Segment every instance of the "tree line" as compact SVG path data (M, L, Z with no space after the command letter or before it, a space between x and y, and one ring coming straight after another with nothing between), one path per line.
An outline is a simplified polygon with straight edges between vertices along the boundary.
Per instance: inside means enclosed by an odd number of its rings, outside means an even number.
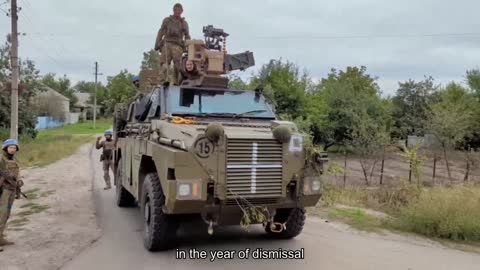
M344 70L332 69L326 77L316 83L306 71L301 72L299 67L291 62L280 59L271 61L263 66L247 80L243 80L236 76L230 76L230 88L251 90L260 89L272 101L280 118L295 121L302 130L310 135L313 143L321 145L326 150L334 146L348 146L358 152L367 155L377 151L379 147L399 139L405 139L410 135L424 136L432 133L444 147L475 148L480 147L480 71L476 69L465 71L465 86L460 82L452 82L444 86L436 84L432 77L425 77L422 81L408 80L400 83L394 96L383 96L378 83L378 78L368 74L366 67L348 67ZM67 75L61 76L51 73L42 76L32 60L20 60L20 71L23 88L19 101L19 133L28 136L35 136L36 115L28 107L28 100L47 86L52 88L70 99L70 106L78 101L74 93L95 93L95 82L81 81L73 85ZM133 74L125 69L113 76L109 76L105 85L97 83L97 104L102 105L102 114L109 116L113 111L115 104L125 102L135 95L135 90L132 85ZM9 60L9 44L5 43L0 49L0 130L6 130L10 124L10 94L7 88L11 70ZM144 53L140 68L159 69L158 52L151 50Z
M466 71L464 84L453 81L445 85L436 84L434 78L426 76L423 80L417 81L411 79L398 83L398 88L394 96L383 96L376 77L368 74L366 67L348 67L344 70L332 69L326 77L315 83L306 71L300 72L299 67L288 61L274 60L265 65L247 81L233 75L230 87L240 89L261 89L274 102L276 110L282 119L288 119L296 122L302 130L309 134L316 144L320 144L327 150L333 146L351 146L359 152L368 152L377 147L399 140L405 140L409 136L421 136L432 134L442 146L464 149L480 147L480 71L476 69Z

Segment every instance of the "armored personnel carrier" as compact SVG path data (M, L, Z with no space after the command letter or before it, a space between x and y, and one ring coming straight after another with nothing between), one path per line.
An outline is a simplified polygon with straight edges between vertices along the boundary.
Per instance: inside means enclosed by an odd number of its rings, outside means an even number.
M187 77L177 86L164 83L154 71L142 71L140 76L142 88L148 93L145 97L130 104L125 112L118 111L114 120L116 144L114 159L116 194L116 204L121 207L140 207L144 220L144 247L150 251L171 249L175 243L176 232L181 222L194 218L201 218L207 225L207 232L211 234L216 226L247 224L263 224L266 232L274 238L293 238L301 233L306 217L305 207L315 206L321 195L320 173L305 162L304 138L294 123L278 120L272 103L258 90L229 89L226 74L233 70L243 70L254 65L253 53L228 54L225 46L227 34L222 30L207 26L204 30L205 40L191 40L187 42L187 51L183 61L192 60L200 72L195 76ZM322 156L316 162L321 167L327 156Z

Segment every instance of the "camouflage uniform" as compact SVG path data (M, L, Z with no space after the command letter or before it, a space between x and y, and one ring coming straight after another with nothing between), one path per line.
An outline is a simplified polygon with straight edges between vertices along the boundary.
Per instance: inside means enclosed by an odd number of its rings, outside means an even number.
M3 154L0 160L0 170L1 174L0 179L0 231L0 246L4 245L7 242L4 237L4 233L6 229L7 222L10 216L13 205L16 195L17 184L17 180L19 176L19 166L17 160L13 157L9 157L7 153L3 153ZM6 177L13 178L8 181L5 179Z
M111 188L111 182L109 172L111 168L113 172L113 151L115 146L115 142L112 138L111 140L107 140L102 142L97 141L96 144L96 149L98 149L103 148L103 152L100 161L102 161L103 165L104 175L104 179L106 184L106 188Z
M178 84L178 75L181 65L181 61L182 55L185 49L185 40L190 40L189 28L188 24L183 17L179 18L172 15L165 18L158 33L155 45L155 50L161 50L160 65L161 63L161 73L166 80L167 76L167 69L165 63L168 67L173 59L174 64L174 81Z

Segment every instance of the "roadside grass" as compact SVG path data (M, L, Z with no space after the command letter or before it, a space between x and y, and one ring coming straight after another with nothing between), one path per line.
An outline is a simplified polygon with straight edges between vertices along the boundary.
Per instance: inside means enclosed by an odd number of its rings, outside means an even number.
M27 224L28 224L29 221L28 218L24 217L19 217L21 218L14 219L8 222L8 223L9 228L10 226L16 228L21 227Z
M28 198L29 201L34 200L38 198L38 196L37 192L41 191L40 190L39 188L35 188L33 189L29 189L31 190L24 191L24 193Z
M382 228L382 220L378 218L368 214L363 210L356 208L336 208L329 210L328 215L330 218L340 220L350 225L355 228L362 230L371 231L375 231L380 228Z
M445 240L457 243L480 245L480 186L472 184L467 184L447 186L438 186L430 188L404 184L394 187L369 188L361 187L351 187L325 186L323 197L319 206L327 209L329 219L338 219L358 229L367 230L387 229L399 232L414 233L439 240ZM372 209L386 213L385 217L370 215L367 210L351 208L340 208L336 205L343 205L367 209Z
M467 186L457 186L452 188L444 187L435 187L431 189L424 190L416 202L400 210L397 220L391 222L392 227L401 230L418 233L430 237L435 237L457 241L480 241L480 187L469 185Z
M55 192L54 190L47 190L49 191L42 192L39 196L43 198L47 197L56 193Z
M17 214L18 216L25 217L30 215L37 214L49 209L51 207L47 205L41 205L35 204L32 206L27 210L22 211Z
M112 128L112 119L108 118L102 119L97 119L94 130L93 126L93 122L92 120L81 123L71 125L67 125L60 127L42 130L39 135L47 136L56 135L78 135L82 134L87 135L93 135L97 134L102 133L106 130Z
M40 131L38 135L35 139L22 138L21 141L20 150L18 154L19 163L22 168L37 166L45 166L75 153L79 146L89 142L94 142L94 134L102 133L107 129L111 128L112 124L110 119L99 119L96 123L96 127L94 130L91 122L82 123L44 130Z

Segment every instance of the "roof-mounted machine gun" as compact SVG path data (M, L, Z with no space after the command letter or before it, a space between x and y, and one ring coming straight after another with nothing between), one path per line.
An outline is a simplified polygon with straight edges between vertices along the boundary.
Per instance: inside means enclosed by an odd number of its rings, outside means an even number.
M211 25L203 27L204 40L193 39L186 42L188 53L187 60L192 60L203 74L200 79L192 80L187 80L181 83L184 85L228 88L228 78L220 76L234 70L244 70L247 68L255 65L253 53L249 51L237 54L227 54L226 40L229 35L223 29L215 28Z
M224 32L224 30L223 29L215 28L211 25L208 25L203 27L203 31L205 39L206 49L211 50L225 51L226 53L226 39L229 35L228 33ZM222 42L223 46L219 43Z

